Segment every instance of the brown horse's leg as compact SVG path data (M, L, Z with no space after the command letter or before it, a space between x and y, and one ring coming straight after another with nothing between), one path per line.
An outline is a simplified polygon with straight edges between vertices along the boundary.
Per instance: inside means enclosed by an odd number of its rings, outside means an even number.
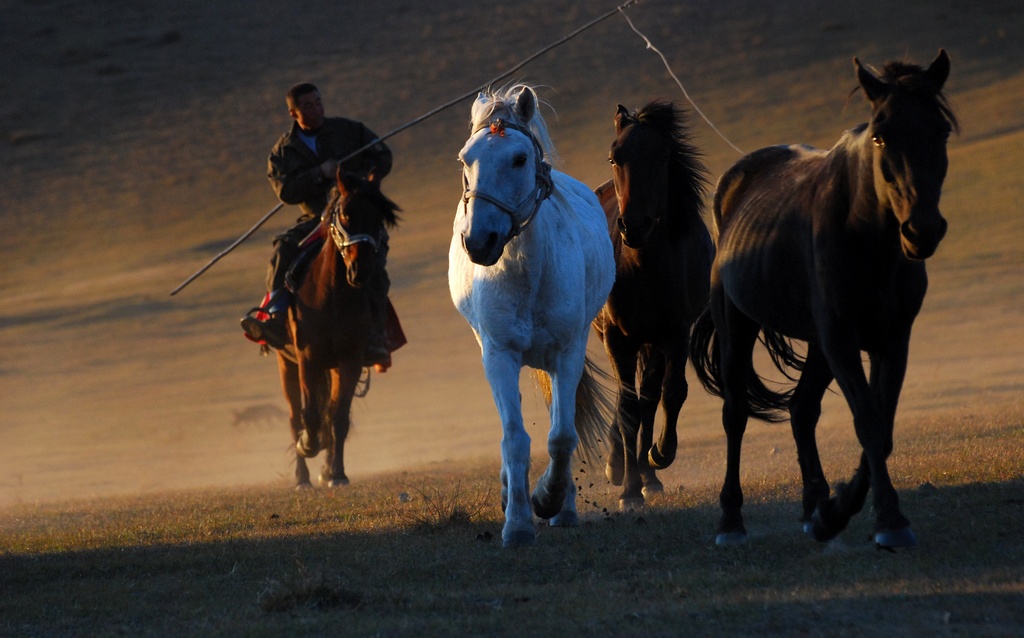
M305 458L315 457L321 449L320 432L321 434L323 402L326 397L324 382L323 371L315 368L307 358L303 357L300 352L298 359L299 383L302 406L301 412L303 428L298 437L296 444L296 450L298 455Z
M350 413L354 395L362 369L361 364L363 350L359 350L358 360L354 363L343 364L341 368L330 370L330 408L329 412L331 436L330 446L327 457L327 464L321 474L321 483L329 487L336 487L350 484L344 469L344 446L350 427Z
M278 353L278 364L283 390L289 405L289 423L292 436L292 444L296 443L302 431L301 404L301 395L299 386L298 367L282 355ZM296 461L295 476L297 488L307 487L311 486L308 469L304 458L296 453Z
M821 401L833 376L822 351L816 344L809 344L805 365L790 402L791 428L796 445L803 486L802 502L803 508L802 522L806 533L813 533L812 516L818 504L829 497L829 487L821 465L816 440L815 432L821 411Z

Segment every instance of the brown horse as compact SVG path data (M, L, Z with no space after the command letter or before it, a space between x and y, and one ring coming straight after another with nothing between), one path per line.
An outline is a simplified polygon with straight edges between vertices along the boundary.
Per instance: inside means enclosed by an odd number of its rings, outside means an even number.
M619 503L624 508L644 505L644 495L664 489L654 470L667 467L675 457L677 445L676 426L679 413L688 393L685 371L691 325L707 304L711 263L715 245L702 218L707 187L707 171L687 137L684 112L669 102L653 101L632 114L620 104L614 119L616 138L610 150L613 179L596 190L605 208L616 261L616 280L606 303L593 324L607 351L618 386L617 403L606 474L614 484L624 486ZM664 418L659 443L653 446L654 421L660 399Z
M343 459L344 444L350 427L350 408L360 380L371 324L371 309L363 285L380 265L376 253L386 229L396 227L398 207L381 192L379 182L372 173L365 178L339 172L336 193L325 213L323 223L328 237L311 263L304 279L297 291L289 315L290 348L277 352L283 388L290 407L290 423L296 450L296 485L301 488L311 484L305 460L326 449L326 461L319 478L321 484L329 486L347 485Z
M917 540L900 508L886 463L893 446L894 419L907 365L911 328L925 297L927 282L924 260L934 254L948 227L938 207L947 165L946 139L958 124L941 91L950 71L949 57L942 50L927 69L909 63L889 62L879 78L854 59L855 73L872 109L870 121L846 132L829 152L797 145L765 148L742 158L722 176L716 189L713 214L718 245L712 273L710 306L694 326L691 356L704 387L724 398L723 421L728 444L726 477L720 498L722 512L717 539L720 544L742 542L747 537L741 514L740 449L748 416L778 420L780 411L788 409L804 485L804 530L823 542L837 536L862 507L871 488L876 519L874 541L883 548L914 546ZM862 448L861 462L849 485L838 488L832 498L818 458L815 434L822 396L834 378L852 410L855 431ZM779 369L794 365L801 373L795 388L783 392L767 389L752 368L751 352L760 332ZM787 337L808 342L806 358L796 357ZM865 375L860 351L868 352L871 376Z

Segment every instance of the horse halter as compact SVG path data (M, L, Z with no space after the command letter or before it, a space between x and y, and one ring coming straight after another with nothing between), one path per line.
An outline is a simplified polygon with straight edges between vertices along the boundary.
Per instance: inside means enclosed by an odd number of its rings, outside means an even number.
M494 197L480 191L470 189L466 175L463 170L464 193L462 200L463 205L467 207L470 199L478 198L494 205L510 216L512 223L512 227L509 239L516 237L532 222L544 200L550 196L554 189L551 173L552 167L543 160L543 150L537 138L527 129L501 118L496 118L475 128L471 136L485 128L489 128L489 134L504 137L506 128L515 130L527 136L533 144L538 160L535 188L526 198L514 206L510 206ZM522 208L532 202L532 207L526 217L520 218L519 213Z
M329 212L328 225L329 233L338 250L343 253L345 248L360 243L367 243L375 250L379 248L380 237L375 237L367 233L350 234L341 224L339 218L339 214L344 202L343 201L330 208ZM328 216L328 211L325 211L323 215Z

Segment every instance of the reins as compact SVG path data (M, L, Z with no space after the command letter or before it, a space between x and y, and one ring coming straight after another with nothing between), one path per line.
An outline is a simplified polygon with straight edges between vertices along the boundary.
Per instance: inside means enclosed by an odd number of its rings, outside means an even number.
M489 128L488 135L497 135L504 138L506 129L515 130L527 136L533 144L537 158L536 185L533 191L525 198L513 207L492 196L478 190L470 190L465 171L463 171L463 182L464 190L462 201L464 208L468 206L470 199L475 198L483 200L496 206L511 217L512 226L509 239L519 235L534 219L542 204L555 190L551 175L552 166L543 160L543 150L535 135L527 129L501 118L497 118L484 123L474 129L471 136L476 134L485 128ZM521 219L519 215L522 208L532 202L532 206L528 214Z

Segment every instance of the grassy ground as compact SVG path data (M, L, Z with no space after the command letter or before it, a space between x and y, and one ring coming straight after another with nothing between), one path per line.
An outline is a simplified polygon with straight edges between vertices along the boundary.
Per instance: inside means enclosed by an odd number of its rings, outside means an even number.
M753 463L746 479L746 520L752 537L745 546L720 548L711 541L717 514L717 483L670 488L642 511L623 513L614 508L617 493L596 468L579 466L581 525L573 529L541 528L536 548L501 550L497 467L483 462L460 469L400 473L340 489L291 492L276 486L185 492L145 498L113 498L75 504L8 508L0 528L0 634L16 636L135 635L380 635L751 635L1014 635L1024 623L1024 480L1018 454L1024 441L1021 422L1005 416L971 421L959 437L946 432L913 437L917 443L894 457L896 483L922 543L918 548L891 553L877 550L870 541L871 513L863 512L837 541L821 546L803 536L798 526L799 485ZM972 452L939 470L935 460L967 446Z

